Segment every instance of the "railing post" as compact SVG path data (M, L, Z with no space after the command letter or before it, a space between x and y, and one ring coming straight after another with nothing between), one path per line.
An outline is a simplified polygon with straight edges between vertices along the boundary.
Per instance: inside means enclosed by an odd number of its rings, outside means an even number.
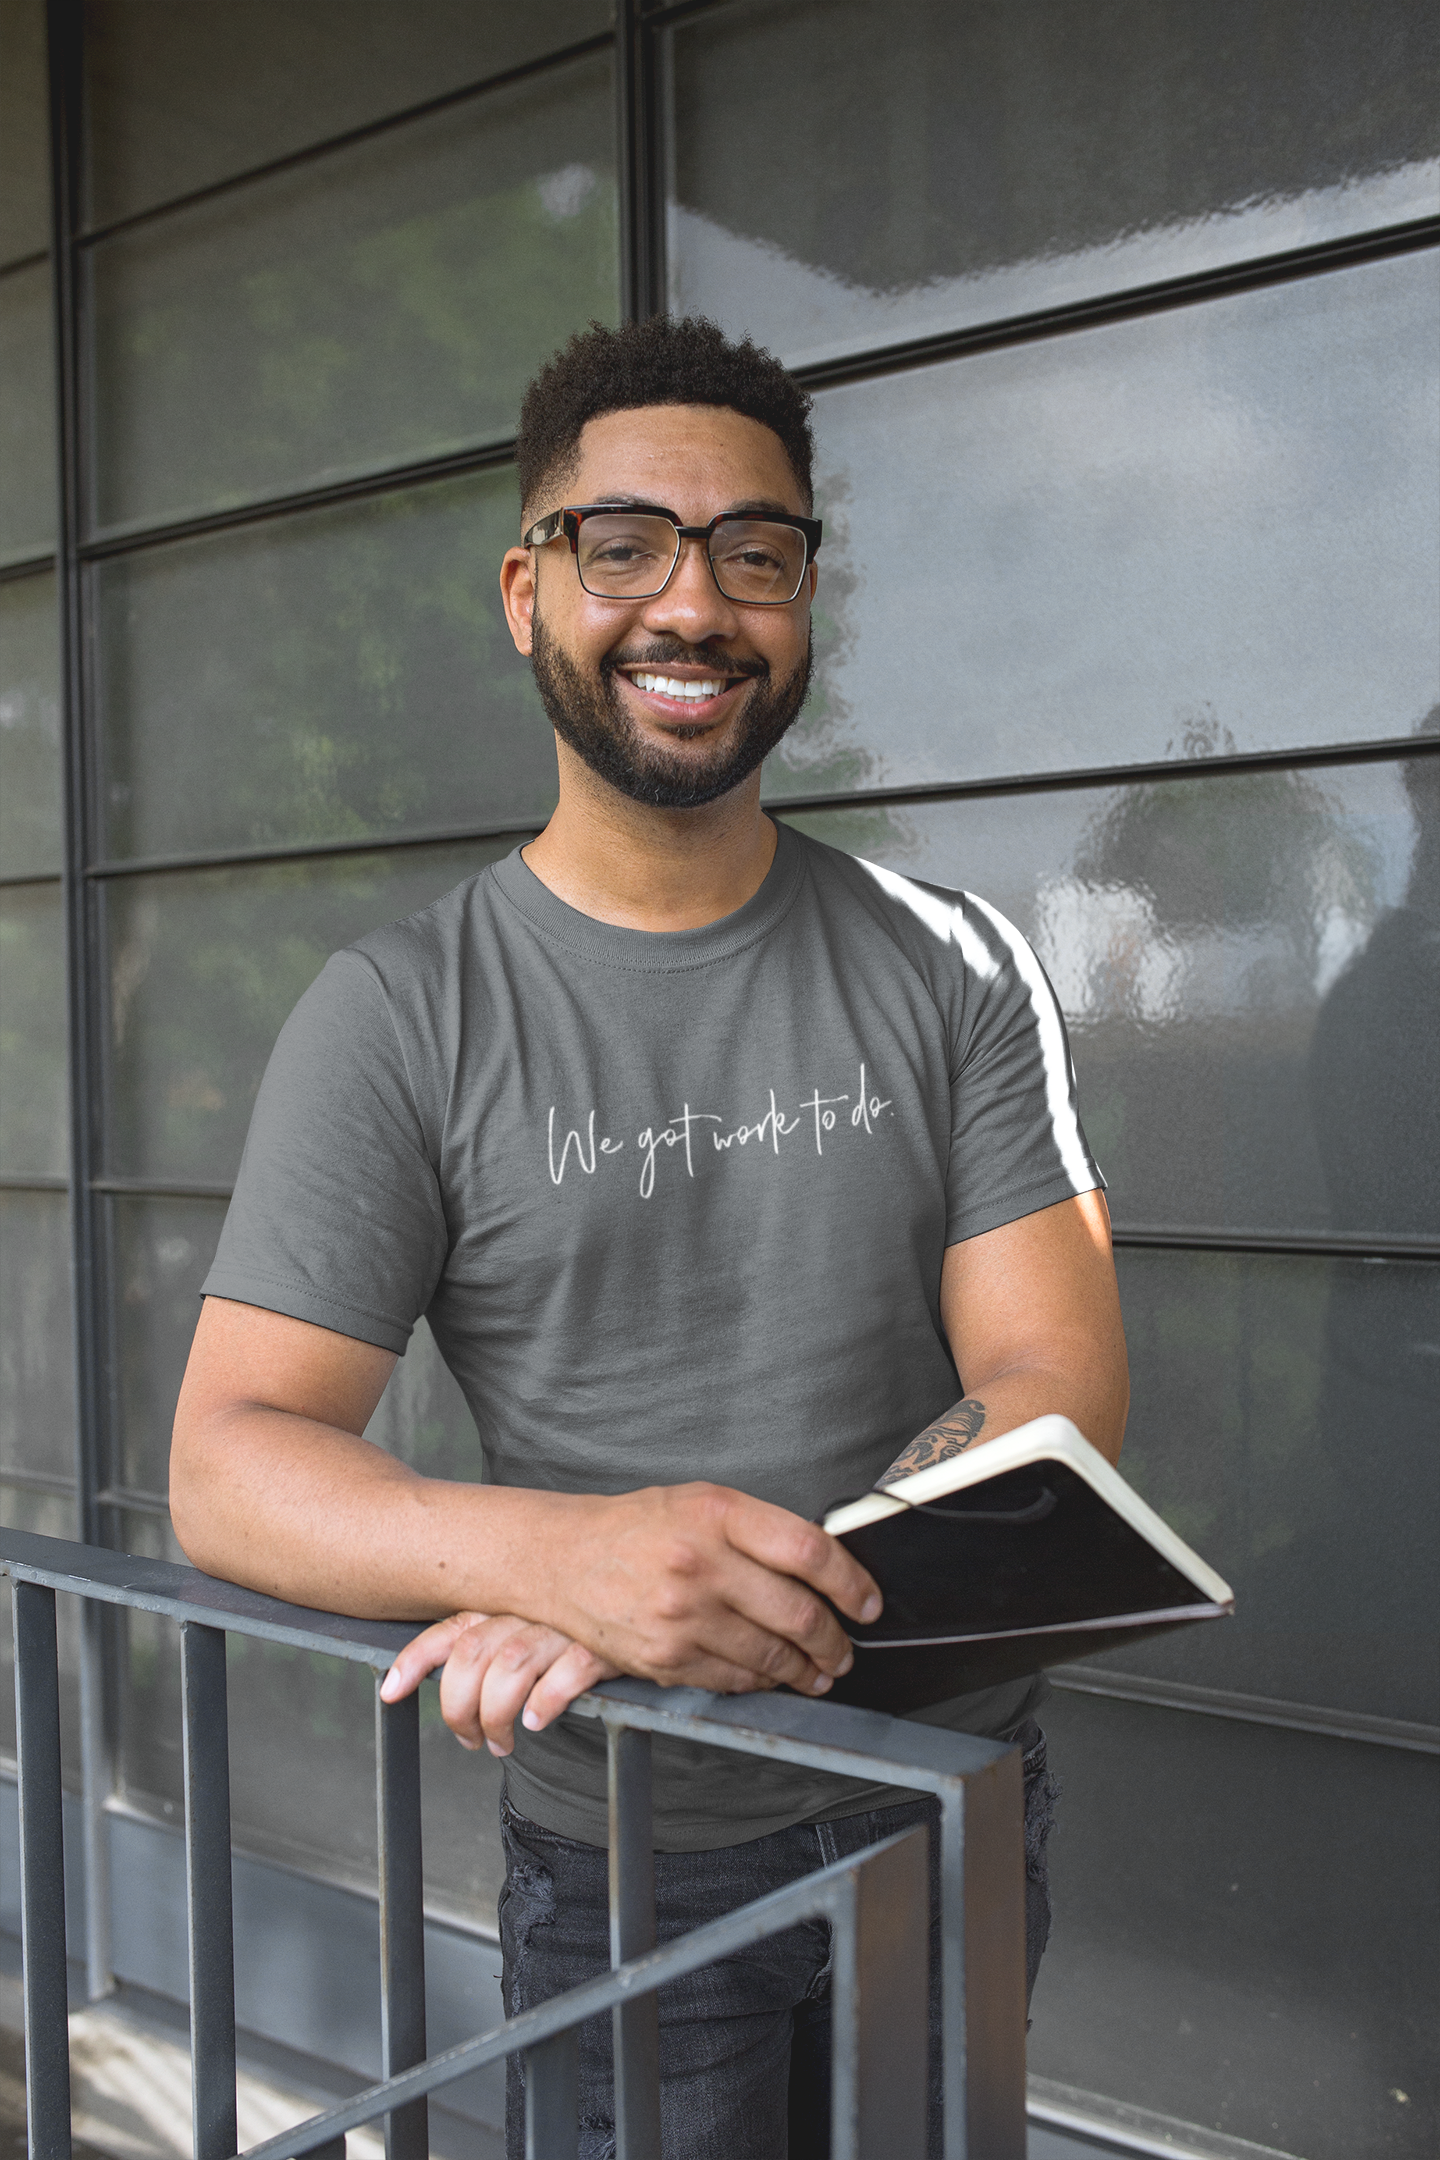
M382 1701L377 1691L383 1675L377 1672L376 1768L380 1906L382 2076L387 2078L424 2060L426 2052L422 1833L418 1693L392 1705ZM386 2160L428 2160L428 2108L423 2098L385 2116Z
M573 2028L527 2050L524 2057L526 2110L525 2160L578 2160L578 2039Z
M656 1946L651 1735L607 1720L609 1791L609 1890L612 1969ZM658 1998L653 1993L613 2010L614 2086L617 2160L660 2160Z
M15 1667L27 2116L29 2160L71 2160L67 1982L58 1667L54 1590L12 1580Z
M942 1906L942 1982L945 2106L944 2160L1023 2160L1026 2152L1023 1795L1020 1750L1014 1749L942 1795L941 1844Z
M194 2160L226 2160L237 2151L235 2014L226 1648L225 1631L193 1621L181 1621L181 1658Z
M86 1993L93 2003L114 1992L111 1939L111 1888L109 1834L105 1804L113 1789L113 1765L109 1738L105 1681L107 1608L89 1598L81 1604L80 1706L85 1877Z
M924 2160L927 2141L928 2093L929 1907L928 1833L922 1826L877 1856L858 1855L849 1882L849 1894L832 1924L832 2035L831 2160Z

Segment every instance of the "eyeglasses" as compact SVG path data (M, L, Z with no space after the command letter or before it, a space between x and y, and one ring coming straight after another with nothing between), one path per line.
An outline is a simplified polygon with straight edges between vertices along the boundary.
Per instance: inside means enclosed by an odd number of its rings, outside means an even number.
M540 547L563 534L569 541L583 589L595 597L632 601L658 596L672 578L685 540L702 542L717 586L724 596L743 605L779 606L796 599L822 539L821 521L797 516L733 512L720 514L704 526L685 526L663 506L644 505L618 510L612 505L566 506L539 520L523 536L522 545Z

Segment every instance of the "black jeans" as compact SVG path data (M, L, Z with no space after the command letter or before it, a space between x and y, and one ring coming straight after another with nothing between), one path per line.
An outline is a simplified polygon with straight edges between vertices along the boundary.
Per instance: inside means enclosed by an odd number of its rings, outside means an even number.
M663 2143L666 2160L820 2160L829 2150L830 2050L830 1945L828 1924L818 1919L800 1925L659 1991ZM925 1798L818 1825L800 1825L739 1845L704 1852L656 1855L657 1926L662 1943L921 1821L931 1825L930 2153L939 2160L941 2124L938 1802ZM521 1816L505 1802L501 1811L508 1872L499 1907L506 2011L512 2016L605 1971L609 1963L607 1855L603 1849L558 1836ZM1027 2000L1049 1935L1050 1915L1045 1849L1055 1797L1042 1733L1032 1722L1018 1736L1024 1746ZM580 2160L614 2160L611 2020L606 2014L580 2028ZM524 2111L521 2059L510 2057L507 2094L507 2160L524 2160Z

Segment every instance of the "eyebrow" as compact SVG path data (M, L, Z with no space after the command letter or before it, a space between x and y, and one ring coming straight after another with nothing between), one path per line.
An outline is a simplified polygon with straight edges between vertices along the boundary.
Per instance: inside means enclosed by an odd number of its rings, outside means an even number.
M802 515L777 498L756 497L738 500L727 505L726 514L765 514L786 517ZM643 508L652 509L660 507L652 496L618 492L607 492L592 498L597 504L613 505L617 508Z

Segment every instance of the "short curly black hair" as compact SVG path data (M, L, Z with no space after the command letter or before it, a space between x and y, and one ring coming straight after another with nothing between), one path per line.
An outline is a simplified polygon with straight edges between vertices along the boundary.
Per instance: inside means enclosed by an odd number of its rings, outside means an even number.
M808 507L813 503L812 472L814 446L809 417L812 401L773 356L747 338L733 342L707 317L658 317L612 330L597 322L573 336L533 379L522 402L516 450L522 508L528 514L547 485L562 482L575 461L585 423L609 412L663 404L712 405L731 409L770 428L784 447Z

